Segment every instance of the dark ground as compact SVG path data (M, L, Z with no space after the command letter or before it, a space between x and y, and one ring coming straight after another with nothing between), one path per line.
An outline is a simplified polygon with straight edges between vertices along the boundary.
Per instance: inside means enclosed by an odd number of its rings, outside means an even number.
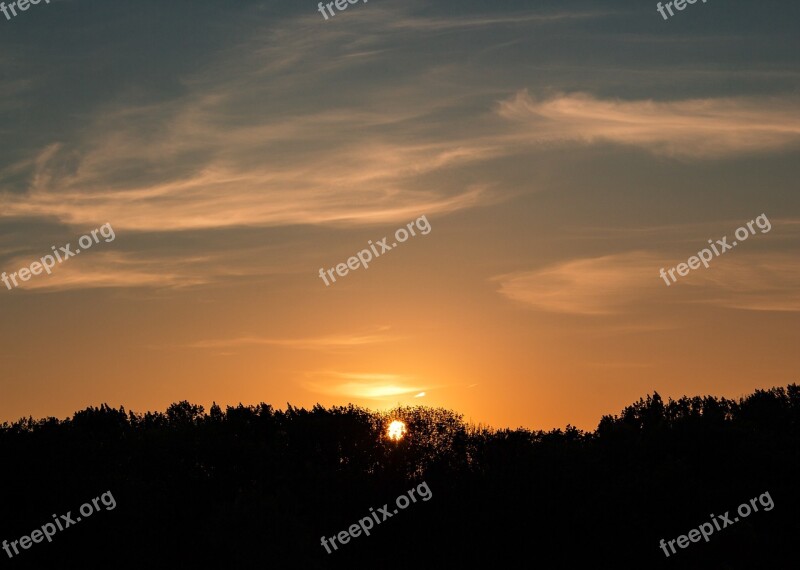
M407 408L380 415L354 407L274 410L268 405L209 410L182 401L162 413L134 414L104 406L77 412L71 420L25 420L0 427L2 510L0 540L14 541L51 521L53 514L77 513L81 504L110 490L118 506L103 510L10 559L0 549L0 566L8 568L279 568L569 568L794 569L798 567L800 423L800 387L793 385L752 394L741 401L694 397L664 403L656 394L602 420L595 432L506 430L492 431L466 425L457 414L443 409ZM417 502L329 555L319 538L333 536L397 497L424 480L433 498ZM732 520L738 505L768 492L775 509L758 512L666 558L658 541L675 539L728 510ZM405 419L410 434L400 442L387 441L384 434L389 418Z

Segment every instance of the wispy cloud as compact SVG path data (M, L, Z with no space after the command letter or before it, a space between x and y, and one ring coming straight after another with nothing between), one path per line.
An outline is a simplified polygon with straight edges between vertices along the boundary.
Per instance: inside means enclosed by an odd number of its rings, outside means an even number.
M210 276L204 274L198 267L210 259L195 257L149 259L116 251L90 251L54 267L51 274L42 273L26 282L20 282L19 290L43 292L76 289L138 287L152 288L171 288L207 284L210 280ZM16 256L4 265L10 273L39 259L35 257Z
M70 225L92 225L113 221L115 228L142 232L304 224L355 225L397 222L418 214L446 214L500 201L496 186L504 177L491 167L466 181L452 174L471 166L518 153L521 145L560 141L570 144L603 141L639 146L655 153L684 157L705 158L779 149L795 144L800 137L799 105L792 100L761 98L702 99L659 102L606 100L582 93L536 99L523 90L491 109L499 93L511 93L520 83L506 79L490 87L481 84L482 67L417 59L404 67L404 75L382 83L368 80L373 68L394 57L398 39L421 30L488 29L599 17L591 12L453 17L421 17L394 13L392 18L373 8L348 14L349 27L320 26L315 13L267 25L258 21L232 46L181 79L181 90L170 97L133 105L127 97L96 103L81 126L43 145L23 149L27 157L0 171L0 218L44 218ZM318 58L320 52L340 54L335 58Z
M315 26L312 40L303 18L272 28L253 30L237 45L183 81L185 89L173 98L136 106L124 99L100 104L81 129L38 149L28 149L30 158L0 173L0 180L17 180L21 168L28 170L28 186L11 189L0 185L0 218L44 217L72 225L103 223L111 219L119 230L166 231L244 226L282 226L300 224L371 224L400 221L412 215L452 212L492 202L486 183L429 182L430 177L490 156L494 149L474 142L455 141L443 131L428 127L428 117L445 107L446 96L431 97L424 85L401 93L386 85L366 86L355 100L328 99L318 94L331 80L325 75L354 73L375 56L380 35L372 32L365 41L356 34ZM374 56L327 58L320 64L319 50Z
M427 388L413 384L413 376L379 373L352 373L326 372L319 374L337 380L350 380L343 382L332 381L324 384L314 383L309 383L305 386L313 392L344 397L379 400L400 396L411 397L414 393L418 393Z
M126 288L171 289L205 285L249 278L256 279L275 274L287 274L297 270L287 264L268 266L252 261L261 259L270 248L259 245L243 246L232 252L222 251L184 252L181 246L166 246L156 249L147 248L133 251L119 249L120 235L113 243L106 243L84 252L62 263L57 263L50 274L43 273L21 283L19 289L34 292L43 292L76 289L105 288ZM26 245L24 254L17 251L2 263L2 270L12 273L38 260L50 251L33 251Z
M638 251L598 257L575 259L535 270L498 276L493 279L500 284L498 292L509 299L539 310L585 316L605 316L622 315L645 302L705 304L737 309L792 312L800 311L800 271L794 255L774 252L748 253L741 251L714 258L710 268L699 267L668 288L659 275L659 268L665 266L663 253ZM630 327L633 333L674 327L675 323L646 323L618 324L622 333Z
M738 251L736 258L727 259L712 271L707 271L699 275L693 281L686 281L694 287L702 287L707 294L699 298L698 302L729 308L758 311L793 312L800 312L800 267L797 263L797 254L779 253L747 253Z
M381 327L376 332L364 334L344 334L306 338L275 338L251 336L244 336L235 338L197 341L184 346L192 348L221 348L255 346L279 346L291 348L313 350L334 350L359 347L393 341L400 337L387 334L388 327Z
M112 220L119 230L164 231L241 226L350 223L371 224L402 220L412 215L449 212L478 205L486 199L485 189L478 186L451 191L418 188L417 177L481 157L476 151L458 152L449 144L400 143L387 138L355 136L354 130L368 129L369 117L345 113L299 118L291 125L270 124L242 127L219 125L211 116L189 110L194 119L174 118L171 131L154 140L122 125L111 135L99 135L77 158L74 149L55 144L43 150L33 163L32 185L27 193L0 194L0 216L7 218L32 217L54 218L69 225L90 225ZM164 173L159 179L137 180L127 172L126 162L142 164ZM294 156L277 159L286 145L301 148ZM67 155L76 162L73 173L61 170ZM329 146L323 149L320 132L329 134Z
M619 312L634 299L642 296L648 289L656 290L658 273L652 255L645 252L631 252L592 258L576 259L540 269L498 276L493 279L499 283L499 293L511 300L517 301L534 308L547 311L591 316L608 315Z
M562 94L544 99L535 99L526 91L520 91L513 98L500 102L498 112L501 116L530 128L529 139L533 141L578 141L589 143L604 141L640 147L654 153L685 158L706 159L787 148L796 148L800 138L800 103L796 99L763 97L739 98L714 98L659 102L651 100L628 101L599 99L586 93Z
M528 12L502 17L460 16L452 16L445 18L426 18L409 16L395 19L391 22L391 27L406 30L437 32L444 31L495 27L502 26L528 26L533 23L550 24L565 21L591 19L596 19L610 15L614 12L597 12L563 11L565 12L541 13L533 13Z

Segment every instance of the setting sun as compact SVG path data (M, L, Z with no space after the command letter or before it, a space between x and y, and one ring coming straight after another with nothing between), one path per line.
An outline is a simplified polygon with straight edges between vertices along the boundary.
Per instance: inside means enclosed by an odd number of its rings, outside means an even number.
M401 439L405 435L406 431L406 426L404 422L397 420L393 420L390 424L387 432L388 438L396 441Z

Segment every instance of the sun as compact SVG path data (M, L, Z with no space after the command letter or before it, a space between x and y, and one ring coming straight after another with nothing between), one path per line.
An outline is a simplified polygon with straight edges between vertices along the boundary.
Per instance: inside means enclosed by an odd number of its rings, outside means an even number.
M387 436L391 439L397 441L403 438L406 433L406 425L403 421L395 420L391 422L387 431Z

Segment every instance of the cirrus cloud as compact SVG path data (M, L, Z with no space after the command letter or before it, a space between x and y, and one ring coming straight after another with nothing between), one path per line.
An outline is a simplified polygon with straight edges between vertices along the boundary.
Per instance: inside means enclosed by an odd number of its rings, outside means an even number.
M560 94L546 99L535 99L525 89L509 99L499 103L498 112L500 116L531 129L530 141L580 141L588 143L603 141L641 147L653 153L684 158L709 159L791 147L796 148L800 138L800 104L796 99L772 97L690 99L674 101L640 100L636 101L604 100L587 93Z
M648 289L655 289L659 284L652 278L659 276L654 269L653 255L643 252L631 252L598 257L571 260L540 269L497 276L493 279L499 283L499 293L507 298L541 310L563 313L592 316L608 315L620 312L632 299L632 294L638 291L640 295Z
M650 251L635 251L598 257L574 259L534 270L501 275L492 279L499 284L498 293L509 299L538 310L565 314L600 317L623 315L646 302L703 304L725 308L759 311L800 312L800 269L793 254L778 252L747 253L737 252L714 258L709 268L699 267L668 287L659 275L659 268L670 265L664 261L672 256ZM648 324L633 325L639 330L647 330Z

